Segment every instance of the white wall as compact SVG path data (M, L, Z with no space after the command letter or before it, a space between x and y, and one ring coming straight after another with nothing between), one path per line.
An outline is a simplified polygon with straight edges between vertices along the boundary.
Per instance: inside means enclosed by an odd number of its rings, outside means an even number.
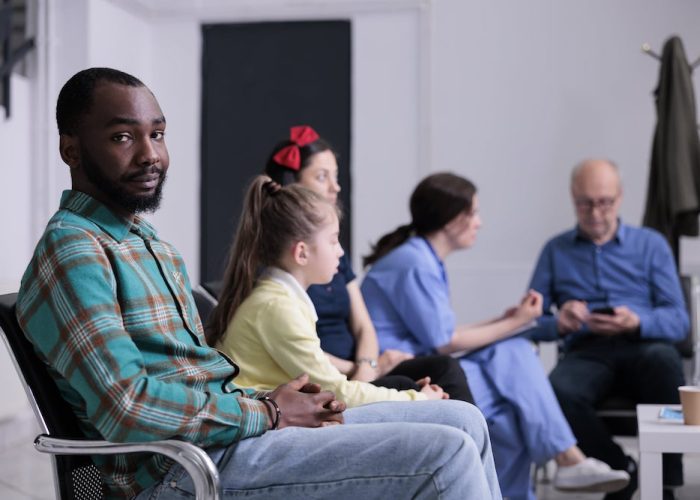
M420 94L416 60L418 51L419 21L415 11L388 14L361 16L353 21L353 102L352 117L353 163L351 167L353 207L353 259L355 268L359 273L361 258L378 236L387 231L395 221L404 221L407 216L407 195L427 170L419 161L421 152L418 137L420 131L418 102Z
M30 229L25 218L31 204L30 197L31 136L30 131L31 108L30 97L30 84L24 77L13 75L11 81L12 114L10 118L6 118L4 108L0 108L0 176L0 212L6 215L4 222L2 244L0 244L0 293L9 293L17 289L33 243L30 238Z
M7 120L4 110L0 111L0 213L4 214L2 242L0 248L0 294L9 293L16 291L33 245L30 235L30 229L26 216L29 212L30 203L31 129L30 119L31 115L30 84L24 77L13 76L11 81L12 115ZM19 412L27 406L23 390L17 378L15 370L4 345L0 342L0 384L3 403L0 407L0 421Z

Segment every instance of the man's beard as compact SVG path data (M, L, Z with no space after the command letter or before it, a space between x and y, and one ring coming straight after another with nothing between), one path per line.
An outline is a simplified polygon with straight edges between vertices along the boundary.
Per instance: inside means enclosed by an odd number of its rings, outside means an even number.
M113 204L132 214L154 212L159 208L162 196L162 188L167 177L161 168L152 166L144 168L142 172L138 172L135 176L141 175L155 170L159 172L160 178L153 194L148 196L132 195L118 184L111 181L104 176L97 165L83 148L81 151L81 165L88 180L107 196Z

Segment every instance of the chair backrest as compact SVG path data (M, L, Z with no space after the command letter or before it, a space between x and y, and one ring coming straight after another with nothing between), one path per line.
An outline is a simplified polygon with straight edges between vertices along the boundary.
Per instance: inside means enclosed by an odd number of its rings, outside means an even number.
M193 288L192 292L195 302L202 324L206 326L210 315L218 303L217 299L202 286L198 286Z
M16 318L15 306L17 294L0 295L0 328L4 340L33 410L43 431L51 436L72 439L85 437L71 408L61 396L57 386L49 374L47 367L37 356L32 345L21 330ZM103 484L101 474L92 461L89 456L60 455L55 457L56 486L61 499L98 499L103 497Z
M209 292L212 296L218 300L222 291L223 285L222 281L216 280L218 281L210 281L202 283L202 287Z
M699 312L698 309L700 305L700 280L699 276L685 275L681 277L681 282L690 320L690 328L688 334L685 339L677 343L676 346L683 357L688 358L692 358L695 353L695 347L698 336L698 331L697 317Z

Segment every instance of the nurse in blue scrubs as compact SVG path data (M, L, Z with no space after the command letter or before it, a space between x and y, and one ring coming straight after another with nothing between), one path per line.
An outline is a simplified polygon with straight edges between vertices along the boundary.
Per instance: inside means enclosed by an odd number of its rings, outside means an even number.
M467 179L448 173L438 173L425 178L415 189L410 200L411 222L382 237L365 260L365 265L372 265L360 288L383 350L392 349L419 355L465 353L459 358L477 405L485 415L489 425L499 479L504 496L513 499L535 499L535 494L531 482L530 467L533 462L541 464L555 458L558 466L553 485L564 491L617 491L630 481L627 472L612 470L605 464L582 453L562 412L536 353L528 340L518 337L517 333L542 314L542 296L534 291L527 292L520 302L499 317L473 324L457 325L451 305L444 259L454 251L472 247L481 223L476 187Z

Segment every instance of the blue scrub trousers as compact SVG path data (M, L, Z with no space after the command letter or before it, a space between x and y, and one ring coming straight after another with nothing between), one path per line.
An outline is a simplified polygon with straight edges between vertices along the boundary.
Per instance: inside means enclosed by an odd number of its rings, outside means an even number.
M542 465L577 442L564 416L540 361L531 343L523 338L510 338L466 355L459 361L465 373L477 405L486 418L491 438L496 468L503 495L512 499L535 499L530 471L532 462Z

